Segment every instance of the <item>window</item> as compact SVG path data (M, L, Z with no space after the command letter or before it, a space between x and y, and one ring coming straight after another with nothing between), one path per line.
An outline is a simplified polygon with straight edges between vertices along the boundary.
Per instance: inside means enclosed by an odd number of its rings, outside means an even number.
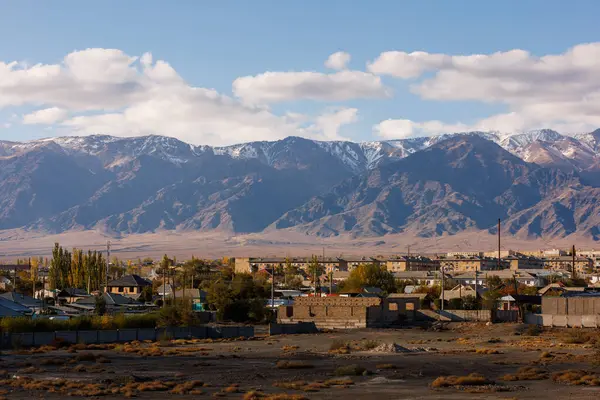
M118 292L121 292L119 293L123 292L123 287L118 287Z
M135 292L135 287L130 287L129 290L130 294L131 293Z

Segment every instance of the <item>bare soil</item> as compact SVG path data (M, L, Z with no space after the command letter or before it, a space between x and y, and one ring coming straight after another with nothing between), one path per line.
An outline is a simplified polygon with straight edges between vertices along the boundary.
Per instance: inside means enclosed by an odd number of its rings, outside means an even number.
M17 350L3 353L0 362L0 398L17 399L43 398L48 399L102 397L108 399L128 397L146 399L221 397L225 399L264 398L276 394L296 395L288 398L327 399L336 398L359 399L538 399L542 398L593 399L600 398L600 386L585 384L600 375L597 349L590 343L568 344L569 333L558 329L543 332L540 336L515 335L520 326L512 324L451 324L446 331L433 332L418 328L390 330L361 330L303 335L261 336L248 340L202 340L143 343L98 347L79 345L58 349ZM569 370L585 371L586 378L579 382L566 380L557 382L552 379L553 374ZM432 383L439 377L446 377L437 383L465 382L465 384L436 387ZM379 344L389 344L379 348L392 349L396 343L397 352L378 352L374 350ZM364 369L368 372L357 376L343 374ZM339 351L340 343L348 344L349 353ZM334 341L338 350L330 353ZM514 380L527 377L535 380ZM503 378L512 374L511 381ZM255 397L248 395L253 390Z

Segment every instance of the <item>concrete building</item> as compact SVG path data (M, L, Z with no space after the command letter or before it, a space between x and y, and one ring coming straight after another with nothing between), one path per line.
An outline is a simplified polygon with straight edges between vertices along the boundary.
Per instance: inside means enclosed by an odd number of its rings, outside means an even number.
M593 270L594 262L589 258L580 256L576 256L573 263L573 256L556 256L552 257L548 257L544 259L544 268L552 270L563 270L572 271L573 267L573 264L575 264L575 270L578 274L582 274Z
M483 252L475 251L461 251L457 252L450 252L446 253L446 257L449 258L458 258L456 257L463 258L481 257L485 254Z
M262 270L266 270L270 271L273 268L284 268L288 262L293 266L306 271L313 257L267 257L263 258L241 257L236 257L234 269L236 273L250 273ZM319 264L324 267L325 272L342 271L348 270L348 262L345 260L333 257L318 257Z
M477 284L484 287L488 278L496 276L504 281L516 279L519 284L521 284L532 287L542 287L547 284L545 277L526 271L515 271L508 269L501 270L489 271L477 274ZM460 275L453 275L452 278L456 281L463 284L475 284L475 272L468 272Z
M593 263L593 266L595 270L600 270L600 251L592 250L587 251L583 251L579 250L576 254L582 257L586 257L591 259Z
M419 299L415 297L382 299L377 297L339 297L297 297L293 306L279 306L278 311L278 323L314 322L317 328L342 329L351 329L373 327L386 327L398 325L405 321L415 319L415 312L419 307Z
M510 255L502 259L509 264L509 269L513 271L523 270L544 269L544 261L539 258L531 256L519 255Z
M398 256L400 257L391 258L386 261L387 270L391 272L406 271L434 271L439 270L440 266L439 260L431 259L427 257L417 256Z
M500 258L505 258L511 256L518 255L519 253L513 250L501 250L500 253ZM491 251L483 252L482 255L483 257L492 258L497 258L498 256L498 252L496 249L495 251Z
M449 273L454 272L483 271L497 270L499 265L497 258L489 258L478 256L473 256L465 257L460 256L460 257L439 257L440 268ZM500 259L500 268L506 268L509 264L501 260Z

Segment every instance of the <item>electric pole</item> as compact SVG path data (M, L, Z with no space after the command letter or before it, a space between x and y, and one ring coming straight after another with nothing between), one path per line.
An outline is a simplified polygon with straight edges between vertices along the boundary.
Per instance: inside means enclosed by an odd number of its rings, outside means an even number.
M108 240L106 246L107 250L107 254L105 280L105 292L108 293L108 276L109 272L110 256L110 250L111 244L110 240Z
M500 232L501 226L501 221L502 220L498 219L498 252L497 269L500 270L501 268L501 236Z
M576 254L575 245L573 245L572 248L572 279L575 279L576 277Z

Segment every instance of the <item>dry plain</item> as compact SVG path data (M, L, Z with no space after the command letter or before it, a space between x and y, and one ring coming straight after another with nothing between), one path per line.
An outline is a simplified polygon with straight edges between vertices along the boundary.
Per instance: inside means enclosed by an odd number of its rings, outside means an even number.
M437 332L416 328L389 330L362 330L301 335L266 336L259 333L265 328L257 328L258 336L249 340L185 340L91 346L80 345L58 348L21 349L3 352L1 360L0 396L9 399L97 398L186 399L221 397L225 399L328 399L337 398L360 399L528 399L551 398L592 399L600 397L600 355L597 346L599 331L569 331L556 329L533 336L519 334L523 327L512 324L451 324L445 331Z

